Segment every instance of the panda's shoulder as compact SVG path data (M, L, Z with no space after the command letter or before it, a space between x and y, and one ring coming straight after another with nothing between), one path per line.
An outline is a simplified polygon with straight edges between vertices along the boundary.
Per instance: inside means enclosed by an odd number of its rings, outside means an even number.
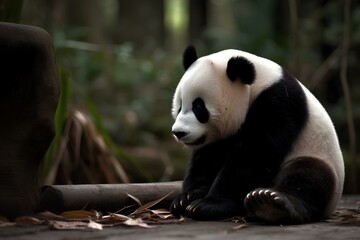
M283 124L289 121L293 123L297 126L296 131L300 131L309 117L308 101L307 96L300 82L290 74L284 70L282 70L282 75L277 81L273 81L269 86L265 88L254 98L250 104L246 120L246 124L261 124L266 118L266 122L271 124L267 127L272 128L274 123Z
M251 99L251 103L258 101L262 98L265 102L269 101L280 104L285 103L289 103L293 106L303 106L306 102L307 97L299 81L284 69L281 69L281 73L276 79L272 79L265 84L259 87L255 83L252 87L252 92L259 90L255 95L253 92L253 99Z

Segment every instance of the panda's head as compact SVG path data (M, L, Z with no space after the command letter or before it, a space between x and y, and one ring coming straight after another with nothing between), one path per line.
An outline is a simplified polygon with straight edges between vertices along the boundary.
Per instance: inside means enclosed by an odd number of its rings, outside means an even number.
M184 51L183 60L183 65L186 71L179 83L174 94L172 109L172 115L175 121L172 127L172 131L176 139L186 145L193 148L198 148L221 139L223 139L234 134L238 131L246 116L250 101L250 85L254 82L256 75L255 68L252 62L241 54L236 50L227 50L199 58L194 47L190 46Z

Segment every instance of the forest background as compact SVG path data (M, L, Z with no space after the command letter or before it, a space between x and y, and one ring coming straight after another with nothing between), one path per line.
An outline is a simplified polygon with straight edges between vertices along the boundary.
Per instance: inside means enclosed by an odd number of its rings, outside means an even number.
M59 75L62 85L62 94L57 116L57 135L44 161L43 182L64 184L85 183L165 181L182 179L190 152L174 141L170 130L173 121L170 114L172 96L183 71L181 63L182 52L189 43L195 45L200 55L204 55L227 48L241 49L270 59L282 65L314 93L330 114L338 133L346 164L346 176L345 193L360 193L360 160L359 156L360 110L360 0L321 0L307 1L285 0L83 0L1 0L0 5L0 20L38 26L47 30L53 39L59 67Z

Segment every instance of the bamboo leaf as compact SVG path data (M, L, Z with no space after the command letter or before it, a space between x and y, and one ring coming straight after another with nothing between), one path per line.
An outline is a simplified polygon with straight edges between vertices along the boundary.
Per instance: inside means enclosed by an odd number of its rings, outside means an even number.
M96 211L77 210L76 210L72 211L67 211L60 214L60 216L61 216L67 219L85 219L83 220L90 219L95 219L99 218L100 214Z
M17 225L40 225L44 223L44 221L34 217L26 216L22 216L17 218L16 219L15 221Z
M102 230L103 228L101 224L95 222L90 220L89 222L74 221L72 222L56 221L52 221L50 222L50 226L52 229L61 230Z
M139 218L135 219L131 219L131 218L127 220L124 223L124 225L131 226L136 226L146 228L154 228L154 226L151 226L144 222L140 219Z
M86 107L90 114L94 123L95 127L104 140L106 144L110 149L119 159L119 160L123 160L127 162L136 173L142 177L145 181L149 182L153 182L155 180L148 173L142 165L140 164L138 160L128 154L121 148L114 144L111 138L104 128L103 125L100 114L98 112L93 102L88 99L85 99L85 101Z
M126 193L128 197L132 198L135 202L138 202L136 203L140 206L142 206L142 204L140 200L134 196L128 193Z
M150 202L141 206L132 213L131 212L130 216L133 215L141 213L145 211L146 210L150 210L148 209L154 206L165 199L167 197L171 194L173 193L173 191L169 193L168 194L161 198Z
M68 109L69 103L72 97L71 90L71 84L69 75L59 66L58 69L58 74L60 82L60 94L57 108L55 114L55 136L49 148L45 155L43 165L43 172L44 176L46 176L53 162L54 154L57 148L59 147L63 133L65 120Z

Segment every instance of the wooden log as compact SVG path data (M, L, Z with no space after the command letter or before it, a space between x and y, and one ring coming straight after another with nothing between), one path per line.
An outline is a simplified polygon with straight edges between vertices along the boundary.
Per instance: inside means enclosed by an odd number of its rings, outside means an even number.
M137 208L138 204L130 197L127 195L129 194L139 199L142 204L144 204L161 198L168 195L163 201L156 205L157 208L168 208L173 199L181 192L181 181L177 181L175 182L153 183L114 184L104 184L72 185L59 185L43 186L41 190L40 206L41 210L46 210L56 213L60 213L66 211L87 209L88 210L95 210L103 212L116 212L128 206L135 205L132 209Z

